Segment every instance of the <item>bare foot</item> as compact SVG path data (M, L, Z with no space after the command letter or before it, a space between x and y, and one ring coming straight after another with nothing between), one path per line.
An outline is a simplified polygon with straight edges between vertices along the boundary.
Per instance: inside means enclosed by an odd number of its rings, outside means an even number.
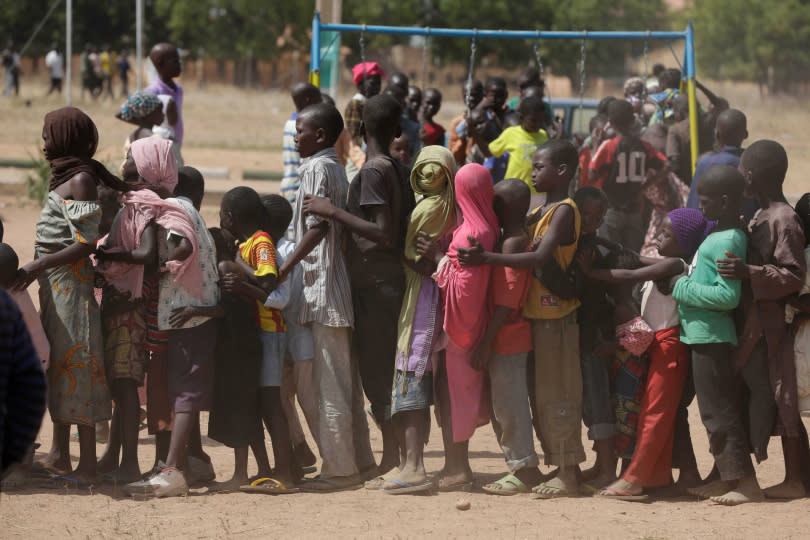
M724 481L718 480L705 485L687 489L687 493L703 498L710 498L723 495L731 490L731 483Z
M435 483L435 484L440 491L449 489L456 486L472 483L473 477L471 471L462 471L454 474L450 474L446 473L439 476Z
M779 484L763 489L766 498L775 499L796 499L804 497L806 495L806 491L801 480L796 479L792 480L787 480Z
M548 499L553 498L578 496L579 486L575 476L562 474L546 482L542 483L532 489L536 498Z
M419 470L397 470L397 473L384 481L381 487L382 490L395 490L403 487L403 483L408 484L412 486L424 484L427 479L424 469Z
M225 493L238 491L241 486L248 483L248 478L238 478L234 477L229 480L224 482L215 482L208 487L208 493Z
M710 497L710 500L719 504L730 506L753 502L760 502L765 500L764 494L754 477L740 479L736 488L722 495Z
M369 490L377 490L381 489L386 482L390 479L396 477L400 473L400 469L395 468L382 475L377 476L369 480L364 483L364 487Z

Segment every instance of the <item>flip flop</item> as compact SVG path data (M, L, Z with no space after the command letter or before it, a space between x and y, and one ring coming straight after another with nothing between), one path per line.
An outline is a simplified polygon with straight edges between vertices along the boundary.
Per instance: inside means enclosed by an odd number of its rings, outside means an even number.
M550 499L574 497L578 494L573 494L563 487L550 485L545 483L541 483L533 489L531 496L532 499L541 499L546 500ZM541 493L534 490L545 489L554 490L550 493Z
M645 501L649 499L649 496L645 494L634 494L609 486L607 486L600 491L596 496L597 497L607 499L611 499L625 501ZM603 494L604 491L610 492L610 495Z
M396 484L399 487L393 488L387 488L381 487L380 491L393 495L418 493L430 491L433 487L433 483L427 480L418 484L413 484L392 478L386 481Z
M306 475L307 474L311 474L316 472L317 471L317 467L313 465L314 466L307 466L301 467L302 474Z
M258 493L275 495L296 493L300 492L300 489L295 487L287 487L281 482L275 479L266 477L257 479L247 485L240 486L239 490L248 493Z
M531 491L529 487L524 484L519 478L512 474L507 474L507 475L492 483L484 485L482 488L486 493L503 496L511 496L520 493L528 493Z
M49 489L61 489L65 488L86 489L93 487L93 485L84 482L78 479L65 475L55 475L42 486Z
M301 487L302 491L310 493L329 493L354 490L359 489L363 487L363 482L358 479L354 482L348 483L348 480L336 480L333 478L325 478L322 477L305 482Z
M31 475L39 477L46 479L50 479L55 475L69 475L72 471L72 469L64 469L50 468L46 466L40 462L33 462L31 469Z

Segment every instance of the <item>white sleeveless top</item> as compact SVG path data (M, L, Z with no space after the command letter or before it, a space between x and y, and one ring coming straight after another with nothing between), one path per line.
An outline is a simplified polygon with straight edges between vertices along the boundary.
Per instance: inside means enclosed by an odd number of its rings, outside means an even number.
M679 326L680 322L676 303L671 294L667 295L662 294L656 285L654 281L646 281L642 287L642 292L641 313L642 317L653 330L656 331Z

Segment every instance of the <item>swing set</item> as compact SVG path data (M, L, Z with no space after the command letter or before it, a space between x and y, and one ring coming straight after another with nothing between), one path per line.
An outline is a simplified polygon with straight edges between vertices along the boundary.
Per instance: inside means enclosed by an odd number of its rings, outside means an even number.
M578 88L579 106L581 112L585 90L586 41L591 40L644 40L645 76L649 41L654 40L665 42L678 60L670 41L685 40L683 62L678 62L685 80L689 104L690 141L693 172L698 158L698 119L695 77L695 55L693 26L691 21L684 31L552 31L528 30L524 31L405 27L347 24L326 24L321 22L320 13L316 12L313 18L309 81L320 88L321 50L321 31L335 31L335 37L326 49L330 49L338 35L349 32L359 32L361 60L365 65L366 34L418 35L424 37L422 77L422 86L426 81L427 58L429 54L430 38L434 36L470 38L471 42L471 53L467 81L472 82L475 67L476 45L478 38L517 39L534 40L533 51L538 70L543 78L545 69L540 54L540 40L551 40L572 39L581 40L580 57L578 64ZM469 107L469 94L466 101ZM468 92L471 85L467 84Z

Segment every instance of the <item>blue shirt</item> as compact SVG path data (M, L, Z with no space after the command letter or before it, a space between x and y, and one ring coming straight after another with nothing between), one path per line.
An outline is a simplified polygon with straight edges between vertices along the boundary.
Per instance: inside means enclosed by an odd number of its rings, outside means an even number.
M699 203L696 189L697 183L701 175L714 166L727 165L738 169L744 149L740 147L726 146L717 153L705 157L699 161L696 167L686 205L689 208L699 209ZM744 222L748 223L753 217L758 208L757 202L753 199L743 197L740 206L740 211L743 216Z

